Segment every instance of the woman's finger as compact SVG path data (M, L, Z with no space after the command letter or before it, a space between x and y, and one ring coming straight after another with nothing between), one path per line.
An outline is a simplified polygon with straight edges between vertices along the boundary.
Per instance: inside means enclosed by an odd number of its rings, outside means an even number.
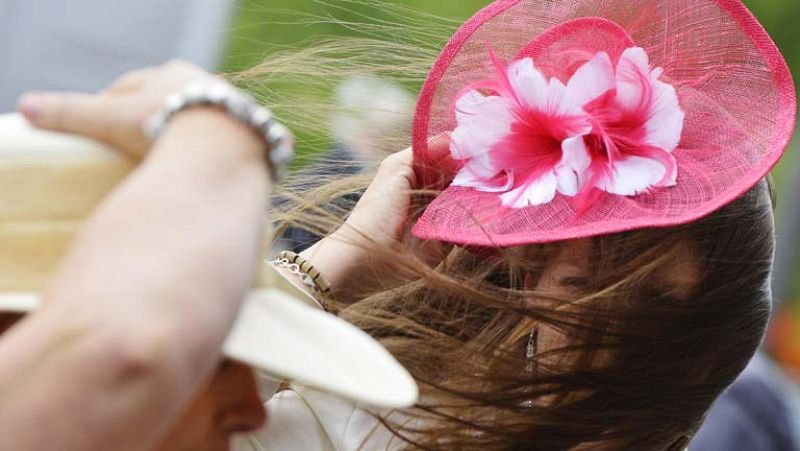
M112 107L107 99L102 99L94 95L71 93L56 93L36 92L24 95L20 100L18 106L20 112L35 126L49 130L80 135L103 140L108 138L109 123L113 114Z
M451 137L449 133L443 133L431 138L428 142L428 152L429 164L437 169L434 171L425 171L429 173L432 172L437 174L436 178L422 181L424 188L443 189L450 184L458 171L458 168L452 157L450 146Z
M418 183L412 166L413 160L413 153L410 147L404 150L391 155L383 160L380 165L376 174L373 184L377 186L383 186L394 187L398 176L402 177L409 189L414 189Z
M72 93L26 93L19 102L19 110L34 126L54 131L80 135L102 141L115 146L119 145L121 140L130 140L138 138L127 132L132 129L129 123L133 119L131 106L122 97L92 95Z
M393 173L400 169L411 167L413 160L413 153L411 148L408 148L402 151L397 152L385 158L378 169L389 173Z

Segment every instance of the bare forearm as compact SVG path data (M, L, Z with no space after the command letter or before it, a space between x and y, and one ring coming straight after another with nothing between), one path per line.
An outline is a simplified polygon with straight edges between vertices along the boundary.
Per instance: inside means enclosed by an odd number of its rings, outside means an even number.
M330 284L333 294L343 299L351 299L362 288L358 280L354 280L353 273L357 271L360 267L358 259L363 258L366 243L362 240L360 245L352 238L342 237L340 233L335 233L319 241L311 247L302 252L301 256L308 260L320 271Z
M65 424L69 426L59 437L61 449L140 448L155 438L216 364L216 353L231 324L243 295L250 285L258 254L268 183L259 140L238 125L215 116L219 114L202 110L179 116L142 167L101 206L86 227L46 295L46 307L1 343L3 352L17 368L0 367L0 389L3 395L0 423L10 426L15 423L5 413L36 411L40 423ZM52 408L43 419L35 400L46 400Z
M84 231L48 293L52 303L67 305L88 303L82 292L109 296L108 311L96 310L98 318L123 318L118 312L123 309L155 315L145 321L148 325L160 318L171 328L200 337L216 337L205 344L221 343L246 289L251 285L260 245L268 185L261 142L242 126L201 111L180 116L138 172L121 187L96 213ZM222 137L213 136L217 129Z

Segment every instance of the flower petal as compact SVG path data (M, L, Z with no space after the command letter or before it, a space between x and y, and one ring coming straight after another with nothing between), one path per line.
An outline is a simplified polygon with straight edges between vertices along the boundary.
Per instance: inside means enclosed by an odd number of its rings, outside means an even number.
M548 90L547 105L545 109L545 112L552 116L556 116L575 115L579 113L579 105L570 102L570 98L567 94L567 88L561 81L556 78L552 78L549 83Z
M663 187L673 187L677 185L678 169L677 162L674 155L670 153L669 156L672 160L671 171L665 179L656 184L656 186Z
M564 195L573 196L577 195L586 176L586 172L590 166L591 162L591 158L582 136L569 138L562 143L562 160L555 170L558 181L558 191Z
M451 184L456 186L473 187L477 187L494 178L503 171L493 165L488 155L483 155L469 159L459 171Z
M633 47L624 51L617 65L616 76L617 102L625 112L644 114L649 110L651 95L649 58L643 48Z
M563 157L562 158L561 165L579 173L585 172L589 167L591 163L591 158L583 136L576 136L578 137L567 138L562 144Z
M510 132L511 125L514 120L511 110L511 104L504 98L497 96L485 96L476 91L470 91L456 101L456 116L458 124L451 136L451 155L456 160L463 160L488 153L492 146Z
M545 111L550 123L549 130L561 140L574 136L587 134L592 130L592 126L588 116L583 110L581 105L574 102L568 92L567 88L562 82L555 78L552 78L548 88L548 99L547 106Z
M656 186L664 177L666 169L663 164L655 160L646 158L634 156L615 161L611 168L611 174L601 179L597 185L598 188L612 194L627 196L631 196L645 192L652 187Z
M460 169L452 183L453 186L470 187L483 192L506 192L512 188L514 183L514 178L512 174L497 168L493 166L488 155L473 158Z
M513 63L508 69L509 80L515 95L522 105L529 108L542 111L546 108L548 96L548 84L544 76L535 68L533 59L529 58L524 58Z
M577 173L564 167L555 169L555 173L557 180L557 190L558 192L567 196L576 196L580 190L580 181Z
M611 90L615 88L615 72L609 55L605 52L599 52L593 58L578 69L568 82L567 89L573 102L582 106L587 104Z
M498 175L494 178L484 183L480 186L475 187L476 191L491 193L506 193L512 188L515 182L515 177L513 173L505 172Z
M534 206L546 204L552 201L555 197L558 183L554 171L549 171L542 176L532 180L527 181L515 189L500 196L503 205L507 207L519 209L533 205Z
M645 141L651 145L671 152L677 148L680 141L684 125L685 113L680 106L675 88L669 84L651 78L653 89L653 102L645 126L646 134Z

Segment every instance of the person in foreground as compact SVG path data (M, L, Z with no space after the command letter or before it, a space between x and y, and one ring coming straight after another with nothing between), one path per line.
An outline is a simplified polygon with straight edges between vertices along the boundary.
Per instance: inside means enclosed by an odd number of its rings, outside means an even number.
M144 160L88 219L57 274L41 294L37 287L5 277L0 292L0 391L0 449L49 449L55 442L59 450L226 450L234 436L258 428L267 418L253 371L260 370L270 382L261 386L269 396L284 378L371 404L397 407L413 405L418 390L410 375L371 337L343 321L275 288L250 289L255 281L270 176L286 161L274 157L289 139L278 122L261 120L268 112L221 80L187 64L178 62L129 74L100 95L28 94L19 107L36 126L87 135ZM92 142L35 130L18 117L0 117L0 162L6 172L16 165L33 179L45 171L43 185L32 179L21 187L4 179L5 203L1 228L15 230L17 217L37 218L36 231L64 224L63 217L53 218L52 210L82 222L85 201L75 198L93 189L76 189L65 195L46 183L84 164L79 156L94 152L105 160L120 161ZM1 265L21 280L47 280L50 265L29 265L28 248L47 261L61 248L40 243L41 234L15 234L14 248L0 251ZM146 123L162 130L152 149L144 133ZM36 171L14 162L37 154ZM93 180L65 177L92 186Z
M269 183L266 142L244 125L213 108L192 108L176 115L152 148L140 130L145 118L159 110L165 98L192 82L216 82L216 78L187 64L176 63L127 75L100 96L31 94L21 100L21 109L33 122L102 139L144 162L93 214L43 296L40 310L6 332L0 342L0 422L4 431L0 439L1 449L126 450L157 448L187 406L220 365L220 348L252 283L257 262ZM263 408L254 404L255 389L252 372L247 368L224 363L201 405L221 386L239 385L244 396L232 395L222 402L236 404L230 408L210 407L206 417L217 423L187 432L200 435L208 448L192 448L192 440L179 442L185 449L224 449L230 435L258 427L266 420ZM57 110L63 101L80 107L68 112Z
M739 0L584 0L576 1L500 0L487 6L459 30L435 64L422 89L414 123L413 148L387 158L347 219L326 209L331 200L365 189L352 178L297 195L300 207L274 213L276 221L307 228L326 238L300 255L308 272L323 275L331 289L323 304L377 338L408 368L422 387L421 399L414 408L383 411L302 388L281 391L268 404L271 419L257 435L263 448L280 450L425 449L494 450L684 450L712 403L746 366L762 339L771 309L770 280L774 250L773 207L766 177L784 151L794 125L796 100L789 69L765 32ZM74 105L65 116L81 116L80 105Z

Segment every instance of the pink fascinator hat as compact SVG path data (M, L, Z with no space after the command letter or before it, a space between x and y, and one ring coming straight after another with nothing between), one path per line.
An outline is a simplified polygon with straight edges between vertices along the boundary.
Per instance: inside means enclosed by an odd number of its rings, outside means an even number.
M589 237L643 228L675 226L700 219L738 198L766 176L783 154L795 126L796 96L789 69L773 41L740 0L498 0L488 6L461 27L438 58L422 90L415 117L413 140L416 173L423 185L443 190L415 224L413 232L416 237L469 245L503 247ZM446 155L436 151L430 140L447 132L450 140Z

